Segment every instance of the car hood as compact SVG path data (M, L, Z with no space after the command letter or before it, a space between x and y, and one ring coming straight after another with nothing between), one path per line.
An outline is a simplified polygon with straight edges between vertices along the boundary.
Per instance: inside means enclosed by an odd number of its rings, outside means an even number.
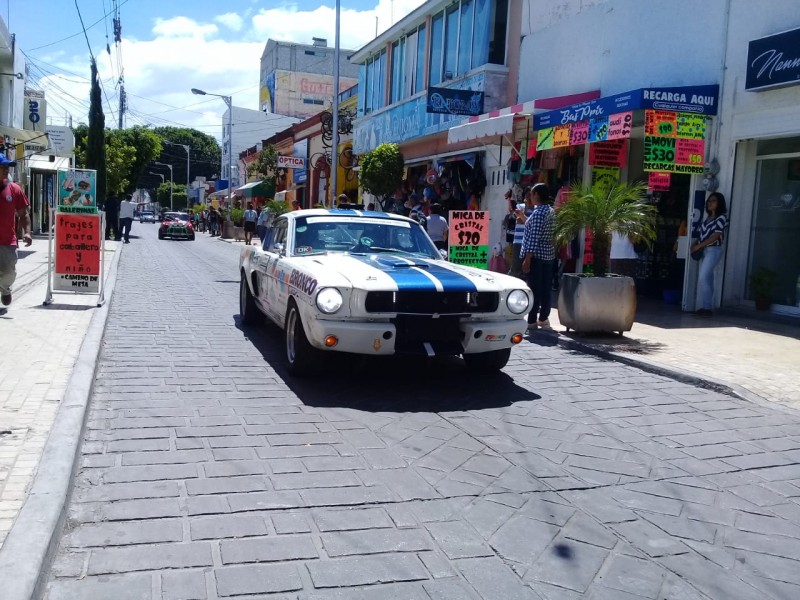
M492 272L453 264L443 260L429 259L397 253L361 254L331 254L308 257L303 261L303 268L317 278L320 286L342 285L344 279L354 288L370 291L386 290L397 291L439 291L452 292L497 291L527 287L518 279Z

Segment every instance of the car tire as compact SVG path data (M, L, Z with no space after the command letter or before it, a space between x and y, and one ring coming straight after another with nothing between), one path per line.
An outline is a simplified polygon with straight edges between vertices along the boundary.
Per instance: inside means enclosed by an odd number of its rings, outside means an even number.
M503 349L480 353L466 354L463 355L464 362L470 371L482 373L494 373L499 371L507 365L511 352L510 348Z
M158 239L161 240L165 239L164 238L164 235L159 231L158 235Z
M248 326L253 326L259 323L260 312L257 306L254 298L245 279L243 272L240 281L240 288L239 301L240 315L242 323Z
M286 354L289 372L296 376L303 376L311 374L319 365L318 360L320 352L310 344L306 335L298 309L295 303L291 301L288 308L284 330L285 336Z
M194 241L195 239L195 235L193 234L188 238L190 241Z

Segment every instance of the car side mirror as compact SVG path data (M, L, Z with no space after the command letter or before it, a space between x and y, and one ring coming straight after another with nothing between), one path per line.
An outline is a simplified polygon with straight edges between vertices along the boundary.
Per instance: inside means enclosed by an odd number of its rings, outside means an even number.
M439 249L439 253L441 258L444 260L448 260L449 257L448 256L447 250L443 249Z

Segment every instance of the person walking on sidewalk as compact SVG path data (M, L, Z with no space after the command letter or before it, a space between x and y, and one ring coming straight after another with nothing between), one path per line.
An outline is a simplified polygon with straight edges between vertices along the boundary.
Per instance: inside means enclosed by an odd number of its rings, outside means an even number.
M29 201L21 187L9 179L9 168L16 165L16 161L10 161L4 154L0 152L0 311L5 311L5 307L12 303L12 286L16 278L17 249L18 245L16 221L19 217L23 240L26 246L30 246L32 242L30 217L28 211Z
M250 245L252 240L253 234L256 230L256 224L258 217L258 213L253 208L253 204L248 201L247 208L243 213L245 245Z
M728 221L726 203L724 195L718 192L713 192L706 200L706 216L700 226L700 240L691 247L691 252L703 251L698 278L698 284L702 305L700 309L696 311L697 316L712 317L712 307L714 292L714 270L722 257L722 244Z
M533 305L528 317L528 328L550 328L549 317L551 306L551 286L555 261L554 236L555 213L549 202L549 190L545 184L539 182L530 189L529 196L533 207L533 211L525 224L521 254L522 260L522 271L528 276L528 283L533 293Z
M129 237L134 217L136 204L132 200L132 195L127 194L124 201L121 202L119 212L120 221L122 230L122 234L124 239L124 243L129 243Z
M119 217L119 210L120 202L118 198L114 197L109 197L106 201L104 205L106 222L105 227L105 239L110 240L111 239L110 235L113 230L114 240L118 241L120 240Z

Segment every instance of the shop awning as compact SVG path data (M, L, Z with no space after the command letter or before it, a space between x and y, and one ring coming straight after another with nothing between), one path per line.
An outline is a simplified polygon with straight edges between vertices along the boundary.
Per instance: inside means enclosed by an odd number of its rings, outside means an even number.
M53 173L62 170L70 169L70 159L67 157L60 157L56 156L54 161L51 161L49 156L31 155L25 161L25 163L29 169L33 171Z
M0 126L0 135L11 137L15 139L17 143L25 143L33 141L37 141L43 144L47 144L48 141L47 132L25 130L4 126Z
M508 114L474 122L470 122L453 127L448 132L448 144L463 142L484 140L488 138L495 138L498 136L510 136L513 132L515 119L524 117L513 114Z

